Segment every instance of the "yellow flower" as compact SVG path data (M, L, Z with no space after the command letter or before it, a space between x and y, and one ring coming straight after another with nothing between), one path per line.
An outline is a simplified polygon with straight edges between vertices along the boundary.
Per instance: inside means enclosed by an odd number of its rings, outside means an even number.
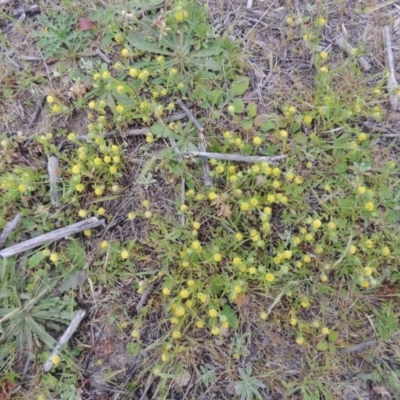
M272 169L272 175L276 177L279 177L281 173L281 170L277 167L276 167Z
M235 236L236 240L240 241L243 240L243 234L240 232L236 233Z
M179 71L175 68L171 68L170 73L170 75L176 75L178 72Z
M124 110L124 106L120 104L116 106L116 111L121 114Z
M105 79L106 79L110 78L111 74L108 70L104 70L102 73L102 78Z
M95 73L93 76L93 79L96 81L100 80L101 76L99 73Z
M193 280L188 280L187 283L188 288L189 287L193 287L195 285L195 281Z
M258 146L262 144L262 140L263 141L261 137L257 136L256 135L253 139L253 143Z
M220 329L217 327L213 327L211 331L212 335L218 335L220 333Z
M321 333L324 335L328 335L330 332L329 328L328 327L324 327L321 329Z
M165 287L162 289L162 291L163 295L168 296L172 293L171 292L169 288Z
M91 101L88 103L88 107L91 109L93 109L97 106L96 105L95 101Z
M55 99L52 95L48 95L46 99L47 103L51 104L54 103Z
M144 217L148 219L152 217L152 212L151 211L147 211L144 213Z
M57 253L51 253L50 258L51 261L55 263L59 261L59 257Z
M298 322L298 320L296 318L292 317L289 322L291 322L289 323L293 326L296 326Z
M172 337L175 339L180 339L181 337L181 332L177 330L174 330L172 333Z
M372 212L374 210L375 206L373 202L367 202L365 205L365 209L368 211Z
M193 241L191 245L191 247L195 250L200 250L201 248L201 244L200 242L196 240L197 241Z
M85 188L83 184L80 183L75 186L75 190L80 193L84 191Z
M248 203L244 202L242 203L241 203L240 207L242 211L248 211L250 207L250 205Z
M385 256L385 257L390 255L391 253L390 249L388 248L390 247L385 246L382 250L382 255Z
M229 112L232 116L235 112L235 106L231 104L231 106L230 104L227 108L228 114Z
M55 366L57 367L60 363L61 359L59 355L54 355L51 359L51 360L54 365Z
M313 221L312 225L314 229L317 229L321 227L322 225L321 221L317 219Z
M240 285L236 285L234 288L235 293L238 294L242 293L243 290L241 286Z
M125 48L121 50L121 55L124 57L128 57L130 55L130 51L127 49Z
M79 217L84 218L86 217L87 213L87 211L83 209L80 209L78 213Z
M365 276L371 276L373 272L373 268L372 268L368 266L366 266L363 270Z
M327 225L328 229L330 230L334 230L336 228L336 224L332 221L330 221Z
M18 190L22 193L26 191L27 189L25 185L21 184L18 186Z
M266 281L269 282L273 282L275 278L273 274L271 273L267 273L265 277Z
M161 359L163 362L167 362L169 359L168 354L164 352L163 354L162 352Z
M208 195L209 200L213 200L217 199L218 196L217 195L215 192L210 192Z
M105 249L108 248L109 244L109 242L105 240L101 242L100 247L101 249Z
M94 191L96 195L97 196L101 196L104 192L104 187L98 186L96 187L95 187Z
M198 293L197 297L201 303L204 303L202 304L206 303L207 299L207 295L206 295L203 293Z
M366 248L370 249L373 248L373 241L368 239L369 240L366 240L364 244Z
M121 258L124 259L124 260L129 258L129 252L127 250L123 250L121 253Z
M285 250L283 253L283 258L288 260L292 258L292 251L288 250Z
M312 123L313 119L311 115L305 115L303 118L304 123L308 125L310 125Z
M326 19L324 17L320 17L316 19L316 25L320 27L324 26L326 23Z
M360 133L358 136L358 141L361 142L365 141L369 139L369 135L365 133Z
M367 188L363 186L359 186L357 189L357 193L361 195L366 193L367 189Z
M210 314L208 315L212 318L216 318L219 314L217 310L215 309L210 309L208 314Z
M52 107L52 111L55 113L57 113L61 111L61 107L57 104L54 104Z
M271 194L268 194L267 196L267 200L270 204L271 203L275 202L276 198L275 195Z
M291 26L294 24L294 19L292 17L288 17L286 20L287 24Z
M202 321L197 321L196 323L196 327L200 329L204 327L204 322Z
M369 283L367 280L363 280L361 283L361 286L364 288L368 288L370 284Z
M179 294L180 294L180 297L184 299L188 298L189 297L189 293L186 289L182 289Z
M304 308L308 308L310 305L309 300L307 299L303 299L300 304L302 304L300 305Z
M222 255L220 253L216 253L213 258L214 258L214 261L219 262L222 260Z
M285 130L279 130L279 134L281 138L287 138L288 136L288 132Z
M357 247L355 245L351 245L349 249L349 253L353 255L357 252Z
M138 78L143 81L146 81L149 76L149 71L147 70L143 70L143 71L139 73Z
M182 12L177 12L175 15L175 19L179 22L183 21L184 17L184 13Z
M250 267L248 270L248 271L250 275L255 275L257 272L257 268L253 267Z
M175 315L179 317L183 316L185 313L185 308L182 306L178 306L175 310Z
M299 345L304 345L305 343L305 339L302 337L300 336L296 338L296 343Z
M254 207L256 207L259 203L258 199L256 198L251 198L250 200L250 204Z
M238 138L237 137L234 141L234 144L237 146L241 146L242 144L242 139Z
M187 211L188 210L188 206L186 204L182 204L180 207L180 211L183 212Z
M296 176L295 179L295 183L298 184L302 184L304 180L303 179L301 176Z
M329 72L328 71L328 68L325 66L324 66L320 68L320 72L325 73Z
M306 255L303 257L303 261L306 263L310 263L311 261L311 257L308 255Z
M134 68L129 69L129 72L128 72L130 76L135 78L136 77L137 77L139 73L138 69Z
M325 51L321 51L319 54L321 58L325 60L326 59L328 58L329 54Z

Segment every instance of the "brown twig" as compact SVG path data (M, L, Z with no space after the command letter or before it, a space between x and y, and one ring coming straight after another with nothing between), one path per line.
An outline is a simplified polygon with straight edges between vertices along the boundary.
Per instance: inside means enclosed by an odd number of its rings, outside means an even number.
M207 151L206 147L205 140L203 133L204 129L200 123L194 116L190 109L180 100L177 100L179 106L183 109L190 121L192 121L199 133L199 141L198 146L201 152L205 152ZM203 176L205 183L205 185L211 187L212 185L212 181L211 179L208 165L205 159L202 159L202 164Z
M48 162L48 171L50 187L50 192L51 204L56 207L60 207L60 199L58 187L59 177L58 173L59 167L59 163L58 159L54 156L53 155L49 157Z
M250 163L265 162L270 164L274 164L278 161L283 159L287 157L286 155L272 156L273 157L267 156L250 156L239 154L231 154L213 153L205 152L189 151L182 154L186 155L190 155L195 157L199 157L227 161L233 161Z
M22 217L21 214L17 214L13 219L13 220L7 223L4 228L0 236L0 248L3 246L8 237L11 233L14 229L15 230L21 220Z
M32 115L32 116L28 124L28 129L32 127L42 110L42 108L46 98L46 96L42 96L40 99L39 103L38 103L36 108Z
M104 220L99 220L93 216L92 218L73 224L39 236L25 241L15 245L11 246L0 251L0 257L7 258L16 255L35 248L47 243L50 243L56 241L83 231L87 229L91 229L100 226L104 226Z
M138 314L143 307L149 295L153 289L154 287L154 283L151 283L144 291L136 307L136 310Z
M108 64L111 64L112 61L99 49L96 49L95 51L96 55L98 55L102 60Z
M343 36L341 36L335 39L335 41L336 45L343 51L347 53L348 55L352 55L352 46L345 40ZM368 71L372 68L369 62L363 57L358 57L357 60L364 71Z
M399 107L399 103L398 99L397 94L399 90L399 86L396 79L394 61L391 43L390 31L388 26L384 26L382 30L385 47L386 53L386 59L387 67L389 70L387 80L387 91L388 91L391 108L393 111L397 111Z
M362 351L366 349L367 348L375 346L378 343L374 340L373 340L371 341L370 341L359 344L345 348L340 350L340 353L350 353Z

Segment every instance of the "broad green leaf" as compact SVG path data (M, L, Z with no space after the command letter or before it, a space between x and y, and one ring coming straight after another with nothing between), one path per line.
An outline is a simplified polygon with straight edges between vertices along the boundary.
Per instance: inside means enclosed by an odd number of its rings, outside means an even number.
M178 134L177 134L168 127L160 123L155 123L157 124L152 125L150 129L150 130L156 137L160 138L173 138L178 139L180 138Z
M132 46L136 48L141 51L147 52L164 55L172 56L174 54L171 52L167 51L148 41L142 37L138 34L133 32L129 32L128 35L128 39Z
M328 338L329 342L333 343L336 342L339 336L338 332L333 331L329 333L329 337Z
M219 105L222 103L223 99L223 94L222 90L212 90L209 94L209 100L212 105Z
M151 8L159 5L163 3L165 1L163 0L133 0L133 2L131 4L132 7L135 7L140 9L141 10L145 8Z
M222 47L218 45L213 45L206 49L204 49L192 52L189 56L191 57L198 58L210 57L215 56L219 54L223 51Z
M302 132L297 132L293 137L296 143L301 144L305 144L307 141L307 136L306 134Z
M229 305L225 305L222 310L221 315L223 315L227 317L227 320L229 324L233 329L237 329L238 325L238 320L237 316L235 312Z
M254 102L250 102L247 106L248 113L248 117L250 118L254 118L257 114L257 104Z
M239 113L239 114L244 112L245 108L244 102L240 99L234 99L233 104L235 108L235 113Z
M245 76L241 76L243 77L238 77L232 84L232 88L236 96L239 96L245 93L247 90L249 86L249 78Z
M271 121L272 119L270 115L266 114L260 114L256 116L255 115L254 124L258 127L259 127L264 124Z
M247 131L248 130L250 130L253 126L253 122L252 120L248 118L244 118L242 123L243 129Z
M42 251L37 251L36 253L29 257L28 262L28 264L29 268L33 268L38 266L45 257L45 256Z
M269 121L269 122L264 123L266 124L261 125L260 129L264 132L271 131L271 130L275 130L276 128L276 126L274 122L273 121Z
M318 349L316 350L322 351L326 351L328 348L328 344L326 342L322 341L318 343L316 347Z
M215 275L211 283L211 288L213 293L215 294L219 294L223 291L225 283L225 279L220 275Z
M71 262L75 268L76 267L83 269L85 265L85 251L82 246L80 242L77 240L72 240L69 244L67 248L67 254L71 261Z
M301 125L297 123L294 123L290 128L290 133L294 134L295 133L299 131L301 127Z

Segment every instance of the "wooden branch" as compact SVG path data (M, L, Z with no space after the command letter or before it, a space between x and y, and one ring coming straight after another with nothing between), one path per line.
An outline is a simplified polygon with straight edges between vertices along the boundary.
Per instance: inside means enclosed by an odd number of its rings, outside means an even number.
M64 333L55 347L48 359L45 363L43 367L44 371L47 372L53 367L53 360L52 362L53 357L57 355L61 347L67 343L75 332L86 314L86 310L79 310L74 317L71 322L69 326Z
M95 51L96 55L98 55L102 60L108 64L111 64L112 61L99 49L96 49Z
M14 229L15 230L22 218L21 214L17 214L13 219L13 220L7 223L4 228L0 236L0 248L3 246L8 237L11 233Z
M49 157L48 162L48 172L49 176L50 190L51 204L56 207L60 207L60 199L58 187L59 177L58 173L59 167L59 163L58 159L54 156L53 155Z
M396 79L394 61L391 43L390 31L388 26L384 26L382 30L385 47L386 53L386 60L387 68L389 69L388 73L387 82L387 91L388 91L391 108L393 111L397 111L399 108L399 99L398 101L399 86Z
M341 37L336 38L335 42L338 47L349 55L352 55L352 46L345 40L343 36L339 36ZM363 57L358 57L357 60L361 67L364 71L368 71L372 68L369 62Z
M340 353L350 353L362 351L367 348L375 346L378 343L374 340L370 341L359 344L345 348L340 350Z
M227 161L233 161L250 163L265 162L272 164L287 157L286 155L272 156L273 157L267 156L250 156L239 154L230 154L212 153L204 152L191 151L183 153L185 155L190 155L196 157L201 157L205 158L212 159Z
M154 283L151 283L144 291L136 307L137 314L138 313L139 313L143 307L149 295L153 289L154 285Z
M35 110L28 124L28 128L30 129L33 125L38 117L42 110L42 108L46 98L46 96L42 96L39 101Z
M204 129L200 123L194 116L190 109L180 100L177 100L179 106L183 109L190 121L192 121L199 133L199 139L198 146L201 152L207 152L205 140L203 133ZM212 185L212 181L210 175L209 167L205 159L202 159L202 164L203 176L205 185L211 187Z
M15 0L0 0L0 7L2 7L14 1Z
M16 255L35 248L43 245L49 243L56 241L83 231L87 229L91 229L100 226L104 226L104 220L99 220L93 216L92 218L85 220L79 222L39 236L9 247L0 251L0 257L7 258Z

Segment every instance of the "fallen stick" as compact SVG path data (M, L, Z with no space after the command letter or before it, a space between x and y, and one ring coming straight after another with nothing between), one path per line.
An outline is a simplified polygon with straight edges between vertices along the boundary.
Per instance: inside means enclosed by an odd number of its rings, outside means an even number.
M347 53L349 56L353 55L352 52L352 46L345 40L343 36L341 36L335 39L335 41L336 45L343 51ZM357 60L361 67L364 71L368 71L372 68L369 62L363 57L358 57Z
M182 154L186 155L190 155L196 157L201 157L211 159L227 161L232 161L252 163L262 162L266 162L272 164L287 157L286 155L272 156L273 157L267 156L250 156L239 154L230 154L214 153L193 151L189 151Z
M60 201L58 187L59 177L58 173L59 167L59 163L58 159L54 156L53 155L49 157L48 162L48 169L50 188L50 192L51 204L56 207L60 207Z
M139 313L143 307L149 295L153 289L154 285L154 283L151 283L144 291L136 307L136 312Z
M387 79L387 91L388 91L391 108L393 111L397 111L399 107L399 103L397 95L399 90L399 86L396 79L394 61L391 43L390 31L388 26L384 26L382 30L383 36L386 52L386 59L387 67L389 71Z
M14 1L15 0L0 0L0 7L2 7Z
M16 228L21 220L22 217L21 214L17 214L13 219L13 220L7 223L4 228L0 236L0 248L1 248L13 230L16 229Z
M6 258L22 253L45 244L53 242L75 234L83 231L87 229L91 229L100 226L104 226L104 220L99 220L93 216L92 218L85 220L79 222L39 236L25 241L9 247L0 251L0 257Z
M378 343L374 340L373 340L371 341L370 341L359 344L345 348L340 350L340 353L351 353L361 351L369 347L372 347L376 345Z
M86 314L86 310L79 310L74 317L71 322L69 326L62 336L50 355L48 359L45 363L43 367L44 371L47 372L53 367L53 363L52 359L57 355L61 347L68 342L77 329L82 320Z
M46 98L46 96L42 96L40 99L38 104L28 124L28 128L31 128L35 122L39 115L42 110L42 108Z
M205 152L207 151L206 147L205 140L203 133L204 129L200 122L196 119L190 109L179 99L178 102L179 106L183 109L190 121L192 121L199 133L199 139L198 146L201 152ZM212 185L212 181L210 175L209 167L205 159L202 159L202 164L203 176L205 183L205 185L211 187Z
M108 64L111 64L112 61L99 49L96 49L95 51L96 55L100 57L102 60Z

